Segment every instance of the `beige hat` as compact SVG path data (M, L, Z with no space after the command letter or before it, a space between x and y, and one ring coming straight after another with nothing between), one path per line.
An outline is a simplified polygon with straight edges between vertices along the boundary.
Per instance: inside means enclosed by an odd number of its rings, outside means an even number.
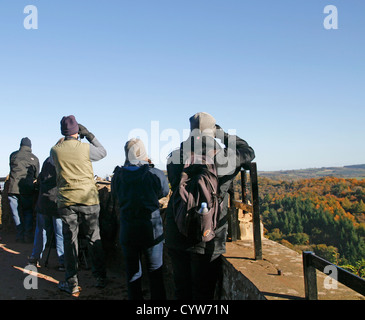
M196 130L194 129L199 129L202 134L215 137L216 127L215 129L216 122L215 118L209 114L205 112L199 112L194 115L189 119L190 123L190 127L191 131Z
M126 142L124 149L125 151L126 160L127 160L131 163L135 164L141 161L147 161L148 158L146 150L142 140L141 140L137 138L133 138Z

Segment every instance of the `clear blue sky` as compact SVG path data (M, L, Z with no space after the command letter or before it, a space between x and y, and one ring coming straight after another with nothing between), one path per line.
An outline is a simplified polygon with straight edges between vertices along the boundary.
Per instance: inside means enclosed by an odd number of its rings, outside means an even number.
M347 165L365 163L365 0L308 0L304 1L282 0L109 0L105 1L43 0L1 0L0 5L0 101L1 111L0 176L5 176L9 170L8 160L11 152L18 149L21 138L27 136L32 140L34 152L42 163L60 136L59 122L62 116L72 114L93 133L106 148L109 156L93 165L95 173L103 177L124 161L123 147L132 129L143 128L151 139L151 121L158 121L159 133L171 128L182 137L183 130L189 128L189 117L200 110L211 113L225 130L233 129L255 149L259 171ZM325 16L323 10L326 5L337 5L339 30L327 30L322 26ZM38 30L26 30L23 25L25 5L34 4L38 9ZM160 140L160 149L167 152L168 142ZM161 155L159 167L164 168Z

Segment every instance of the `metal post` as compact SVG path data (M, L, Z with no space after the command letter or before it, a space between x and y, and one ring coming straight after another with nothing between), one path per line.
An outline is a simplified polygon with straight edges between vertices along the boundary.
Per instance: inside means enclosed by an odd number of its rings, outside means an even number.
M243 168L241 168L241 185L242 199L242 203L243 203L247 204L248 202L247 195L247 191L246 186L247 188L246 177L246 170Z
M230 241L237 241L238 237L238 228L239 230L238 221L238 211L235 207L234 203L235 197L234 187L233 182L228 190L229 196L228 219L228 231L227 240Z
M314 266L312 264L312 258L314 254L313 252L307 251L303 251L302 255L303 257L303 271L304 275L305 293L305 298L308 300L318 300L317 283L316 274L316 270Z
M257 170L257 166L255 162L254 162L250 164L250 176L252 189L251 194L252 192L253 210L253 222L255 257L256 260L262 260L262 245L260 219L259 204L258 181Z

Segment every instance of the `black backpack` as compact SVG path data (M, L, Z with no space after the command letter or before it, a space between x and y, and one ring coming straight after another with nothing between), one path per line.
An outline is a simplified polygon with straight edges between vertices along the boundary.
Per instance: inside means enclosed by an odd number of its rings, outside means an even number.
M206 155L199 155L192 153L184 165L178 189L174 193L172 201L172 207L176 223L179 231L193 244L211 241L215 236L215 231L221 210L221 205L218 193L218 180L216 167L212 158ZM199 211L203 202L207 203L208 212L201 214Z

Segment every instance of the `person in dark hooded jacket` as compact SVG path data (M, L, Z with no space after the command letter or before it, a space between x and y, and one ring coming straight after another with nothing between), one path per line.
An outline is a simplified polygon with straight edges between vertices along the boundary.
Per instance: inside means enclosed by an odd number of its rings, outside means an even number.
M55 167L49 156L44 162L40 173L37 180L37 183L39 187L39 194L36 206L37 217L36 218L36 226L33 249L31 255L28 259L29 263L37 266L39 261L42 257L47 241L48 236L52 234L55 236L56 249L59 263L58 269L64 272L64 250L62 228L62 221L58 213L57 202L57 196L58 192L57 187L57 176ZM56 144L60 143L65 139L61 138ZM52 228L53 224L53 233L51 232Z
M159 199L165 197L169 192L169 187L167 179L162 171L156 168L149 162L143 142L139 139L131 139L126 143L125 148L126 160L123 167L116 167L111 184L111 191L114 198L117 199L120 209L120 240L125 260L128 285L128 296L130 300L143 300L141 281L142 274L141 261L141 254L145 255L150 283L151 300L162 300L166 298L165 288L164 288L162 267L163 263L163 249L164 237L163 226L159 208Z
M233 180L243 166L253 160L255 156L253 149L243 140L237 136L227 134L220 126L216 125L215 119L208 113L200 112L190 118L190 124L191 132L189 138L181 144L180 148L172 152L167 163L168 178L171 185L172 192L166 213L166 244L172 264L175 284L175 295L178 300L213 299L216 285L221 266L221 254L225 253L225 248L228 226L227 220L228 200L228 191ZM192 243L190 239L180 233L175 220L173 209L174 193L178 191L182 173L185 164L190 157L191 152L198 155L211 154L217 170L218 182L218 194L222 207L215 232L215 237L208 242ZM224 145L223 148L215 139L219 138Z
M13 152L10 156L10 164L9 185L8 198L13 217L16 227L16 241L25 242L32 242L33 233L33 198L35 190L35 182L38 176L40 167L38 158L32 153L32 146L31 141L28 137L21 139L20 147L18 151Z

